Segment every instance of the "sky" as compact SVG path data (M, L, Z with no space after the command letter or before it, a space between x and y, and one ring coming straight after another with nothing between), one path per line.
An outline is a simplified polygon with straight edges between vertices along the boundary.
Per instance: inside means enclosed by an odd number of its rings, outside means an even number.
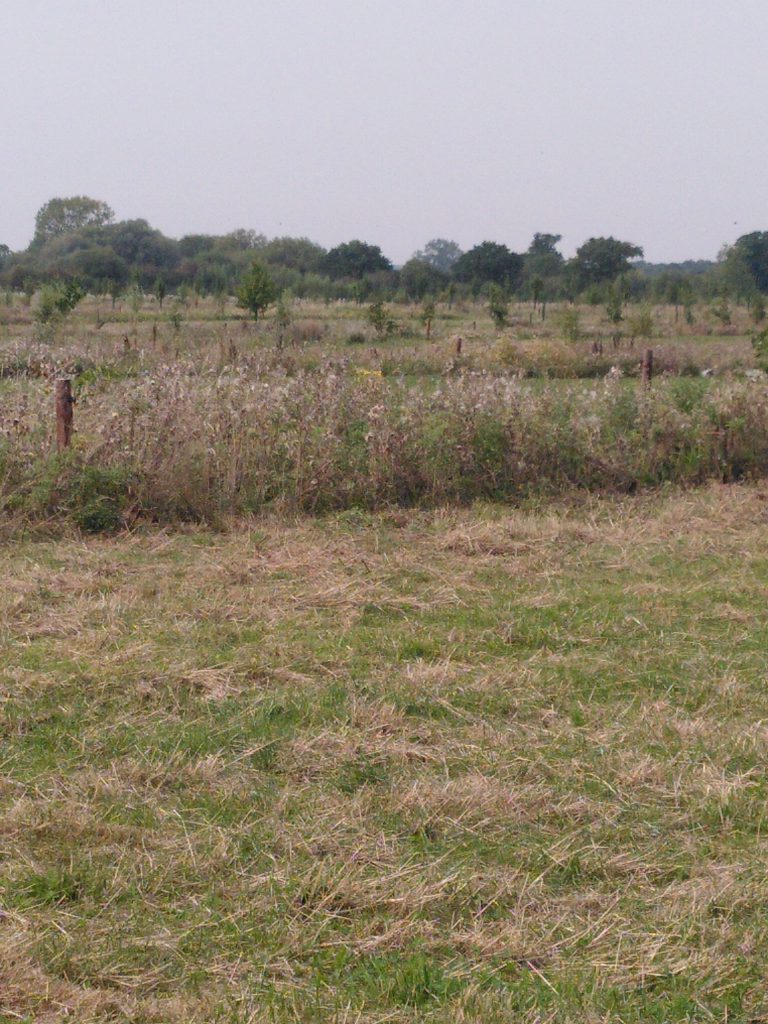
M268 235L306 236L328 247L356 237L377 245L398 264L435 236L455 240L465 249L488 238L523 252L535 231L561 234L566 256L590 236L611 235L641 245L652 262L715 257L723 245L752 230L768 230L768 136L764 110L768 87L768 2L761 0L349 0L0 0L0 94L3 98L0 174L0 242L19 250L29 244L37 209L54 196L86 195L108 202L119 219L142 217L170 236L251 228Z

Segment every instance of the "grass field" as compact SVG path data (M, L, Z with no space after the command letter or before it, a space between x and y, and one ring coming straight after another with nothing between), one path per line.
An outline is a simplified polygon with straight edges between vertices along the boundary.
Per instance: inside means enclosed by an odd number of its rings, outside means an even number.
M632 1022L768 1021L768 893L766 844L768 493L756 484L517 508L343 513L314 520L265 518L228 532L143 530L109 539L14 537L3 545L0 625L0 1021L178 1022Z

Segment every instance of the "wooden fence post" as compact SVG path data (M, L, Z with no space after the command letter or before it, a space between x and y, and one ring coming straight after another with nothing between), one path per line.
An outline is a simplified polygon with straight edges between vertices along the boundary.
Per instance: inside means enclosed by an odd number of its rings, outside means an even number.
M641 381L643 385L650 386L653 374L653 349L646 349L643 355L641 365Z
M55 402L57 450L61 452L70 445L73 426L73 409L74 399L72 393L70 378L60 378L55 380Z

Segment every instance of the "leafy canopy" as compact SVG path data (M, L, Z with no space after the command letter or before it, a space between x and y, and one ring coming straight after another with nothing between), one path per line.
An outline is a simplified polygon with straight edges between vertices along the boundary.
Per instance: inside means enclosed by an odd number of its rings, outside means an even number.
M577 250L574 264L581 287L613 280L630 269L630 259L643 257L643 249L631 243L615 239L611 237L592 237Z
M259 314L276 300L278 296L278 290L265 266L257 260L254 260L249 269L242 277L236 293L238 306L251 312L255 321L258 319Z
M520 277L523 266L523 258L518 254L511 252L505 245L489 241L484 241L463 254L453 265L453 275L460 281L482 284L491 282L512 290Z
M82 229L88 226L102 227L114 221L114 211L105 203L86 196L77 196L65 198L54 198L41 207L36 216L33 244L41 244L57 236Z

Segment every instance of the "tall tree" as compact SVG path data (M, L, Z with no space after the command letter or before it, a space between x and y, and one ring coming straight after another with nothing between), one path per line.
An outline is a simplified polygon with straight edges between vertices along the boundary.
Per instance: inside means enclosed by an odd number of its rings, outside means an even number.
M353 240L337 246L326 253L320 264L321 269L333 279L348 278L360 280L367 275L382 271L393 270L392 264L382 253L379 247L357 240Z
M463 254L453 265L453 274L457 280L479 284L492 282L512 290L518 282L523 268L523 257L511 251L505 245L489 241L484 241Z
M77 196L66 198L53 198L38 210L35 221L34 245L40 245L59 235L76 231L89 226L102 227L112 223L114 219L114 211L105 203L86 196Z
M725 251L724 261L726 272L729 277L738 278L743 270L749 275L756 289L763 293L768 292L768 231L756 231L739 237L735 244Z
M423 249L414 253L412 259L421 261L444 273L448 272L462 255L462 251L456 242L438 237L427 242Z
M526 279L555 277L562 271L564 264L564 258L557 248L562 236L558 234L536 233L533 238L524 256Z
M580 288L613 280L619 275L630 270L630 259L643 257L643 249L631 243L618 240L612 237L592 237L577 250L573 265Z

